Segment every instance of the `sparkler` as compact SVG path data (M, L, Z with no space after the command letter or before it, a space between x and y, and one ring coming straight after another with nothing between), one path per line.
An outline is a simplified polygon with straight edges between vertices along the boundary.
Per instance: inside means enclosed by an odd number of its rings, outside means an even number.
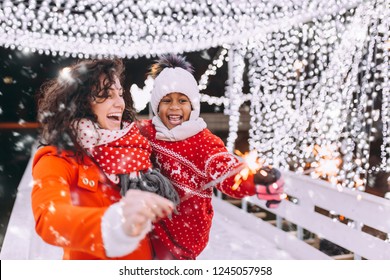
M265 161L259 158L256 150L253 150L248 153L242 154L239 150L235 150L235 153L239 156L244 160L244 166L242 170L236 175L234 179L235 183L232 187L232 190L236 190L239 186L241 182L247 179L249 175L254 175L263 165ZM265 173L267 172L262 170L261 172ZM261 175L265 176L268 174L263 174Z
M334 145L330 145L320 146L316 144L312 150L313 151L307 151L313 153L316 159L316 161L309 163L310 167L302 172L303 175L311 175L312 178L317 179L322 179L340 187L345 185L340 175L340 171L342 170L343 161L339 152L337 152L337 147ZM353 187L359 190L364 190L365 180L355 175L353 179L353 184L349 184L349 187ZM361 165L360 159L355 159L355 162L357 165Z

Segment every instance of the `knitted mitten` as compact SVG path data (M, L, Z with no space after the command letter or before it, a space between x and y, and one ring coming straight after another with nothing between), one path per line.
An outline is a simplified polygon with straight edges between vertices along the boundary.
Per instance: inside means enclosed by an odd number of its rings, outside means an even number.
M269 208L277 208L282 200L282 195L284 192L284 181L281 175L280 171L274 168L268 166L260 169L254 176L254 180L257 196L259 199L266 200L266 206Z

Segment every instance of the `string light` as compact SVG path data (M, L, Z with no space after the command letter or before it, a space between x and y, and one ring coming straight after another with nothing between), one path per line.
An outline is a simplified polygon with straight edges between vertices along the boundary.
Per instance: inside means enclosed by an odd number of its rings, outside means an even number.
M207 69L203 75L201 77L198 83L199 85L199 90L201 91L207 88L209 77L215 75L220 67L228 60L227 53L228 55L228 49L231 47L228 45L224 45L219 53L217 59L213 60L211 64L209 65L208 65ZM218 105L218 106L223 104L227 106L229 103L229 99L224 96L219 97L211 96L201 93L201 102L206 102L210 105Z
M202 93L207 87L210 79L224 63L228 63L229 75L224 96L218 97L201 93L201 101L213 105L224 105L225 113L229 115L229 133L227 141L228 150L233 151L237 135L241 108L245 102L250 101L250 121L249 142L251 150L256 149L268 164L304 173L312 167L332 167L332 182L344 187L364 188L370 175L381 171L390 172L390 128L389 33L390 11L387 0L310 0L259 1L240 0L161 1L153 0L130 1L114 0L110 1L74 0L11 1L5 0L0 5L0 46L29 53L34 52L47 55L83 58L120 57L137 58L141 56L149 57L167 53L184 53L219 47L220 51L199 80L199 88ZM146 107L152 82L146 81L143 90L133 85L131 91L137 102L141 95L146 99L139 103L138 112ZM370 166L369 159L371 146L376 137L382 137L380 160L380 165ZM327 148L330 157L325 160L315 153L318 147ZM244 80L246 76L250 92L243 92ZM334 172L333 166L338 167L338 174Z
M302 172L309 168L311 163L329 165L331 160L338 163L342 162L337 174L333 174L331 181L346 187L355 187L360 189L366 184L370 166L368 160L373 137L371 131L375 131L374 124L379 118L378 95L382 97L381 117L383 126L382 165L374 170L389 170L389 111L388 48L375 49L379 46L385 46L389 35L389 10L385 1L372 1L363 4L355 9L343 10L330 17L317 18L284 31L268 33L266 38L254 39L249 44L249 80L252 97L251 114L250 147L262 152L263 156L272 164ZM330 153L333 157L324 161L314 155L315 145L322 147L331 147ZM383 78L374 80L375 76Z
M216 0L185 1L177 0L166 1L154 0L113 0L109 1L89 0L78 1L74 0L66 0L18 1L4 0L0 7L0 44L7 48L14 46L54 55L66 55L79 57L98 57L111 56L135 58L142 56L152 56L170 52L180 53L200 50L235 43L237 39L246 40L260 33L301 21L304 14L306 18L323 13L332 13L336 10L356 5L364 0L298 1L284 1L280 4L272 3L266 0L250 1Z
M240 116L240 112L239 110L242 104L243 96L243 77L245 65L244 58L246 51L246 45L236 45L229 49L229 70L228 72L229 76L226 87L225 91L225 95L230 101L228 105L229 106L225 106L225 114L229 116L229 133L227 139L226 147L228 151L233 152L234 150L234 144L238 136L238 127Z

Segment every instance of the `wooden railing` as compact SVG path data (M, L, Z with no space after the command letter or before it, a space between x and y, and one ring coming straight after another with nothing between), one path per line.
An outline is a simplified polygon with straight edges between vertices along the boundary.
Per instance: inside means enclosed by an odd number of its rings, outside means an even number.
M40 127L40 124L37 122L0 122L0 130L13 130L32 129L36 129Z

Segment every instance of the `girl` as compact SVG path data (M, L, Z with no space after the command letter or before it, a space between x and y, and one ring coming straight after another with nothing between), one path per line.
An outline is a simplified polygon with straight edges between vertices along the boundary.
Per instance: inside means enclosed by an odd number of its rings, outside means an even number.
M222 140L210 132L206 127L206 123L199 117L200 111L200 96L197 83L192 74L192 67L182 56L167 55L163 57L151 67L151 74L155 79L151 99L151 106L155 116L150 120L139 124L141 133L148 138L152 146L153 151L152 160L159 167L163 175L170 179L179 194L181 201L177 208L178 213L173 214L172 219L163 219L154 224L153 236L152 240L158 257L162 259L194 259L200 254L207 244L213 215L213 209L211 204L212 188L203 187L212 182L217 182L216 187L225 194L236 198L240 198L258 193L259 198L268 200L268 207L276 207L281 200L281 195L283 191L283 179L277 174L276 183L263 185L259 184L255 186L252 176L243 181L237 188L233 188L235 173L242 163L233 155L228 153Z

